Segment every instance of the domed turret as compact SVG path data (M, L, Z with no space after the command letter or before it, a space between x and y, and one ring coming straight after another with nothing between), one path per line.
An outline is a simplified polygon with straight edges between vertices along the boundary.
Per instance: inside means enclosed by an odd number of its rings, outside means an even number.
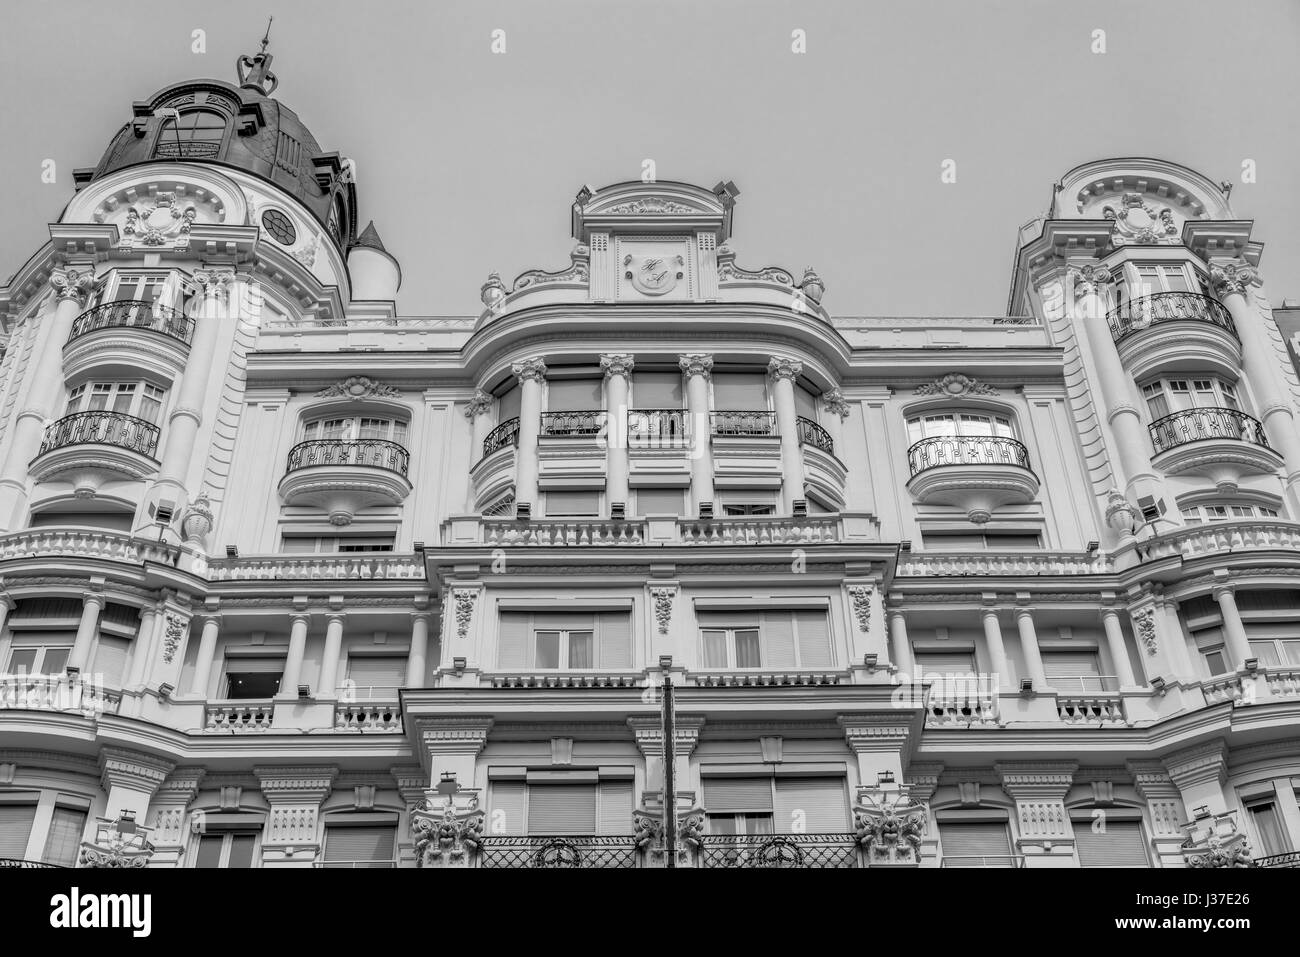
M372 220L352 246L348 255L348 266L351 279L353 300L394 300L401 283L400 266L384 247Z

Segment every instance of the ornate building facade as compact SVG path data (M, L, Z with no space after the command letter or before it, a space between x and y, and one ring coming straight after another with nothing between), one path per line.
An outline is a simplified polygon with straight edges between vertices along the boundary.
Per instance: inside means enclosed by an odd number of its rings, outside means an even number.
M140 102L38 248L0 292L5 347L0 374L0 857L10 862L153 867L1156 866L1293 862L1300 844L1300 442L1297 379L1262 286L1259 242L1211 180L1173 163L1135 158L1091 162L1064 175L1046 215L1021 231L1006 316L856 318L829 313L818 273L738 264L735 184L623 183L576 193L568 265L483 282L478 316L425 318L397 314L398 264L359 215L351 169L276 99L267 53L241 59L240 82L184 81ZM667 684L674 700L671 742L662 723ZM666 805L676 806L676 848L669 847ZM665 762L675 774L675 801L665 800Z

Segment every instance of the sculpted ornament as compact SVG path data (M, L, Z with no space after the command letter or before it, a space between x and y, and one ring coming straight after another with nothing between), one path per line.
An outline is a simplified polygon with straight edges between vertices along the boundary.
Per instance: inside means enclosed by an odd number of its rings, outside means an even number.
M163 645L163 661L171 664L179 647L180 641L186 626L186 622L181 616L169 613L165 617L165 627Z
M464 413L465 417L472 420L481 414L487 413L492 407L494 400L491 395L481 390L477 390L467 404Z
M610 208L607 213L617 215L688 213L695 213L700 211L692 207L656 197L647 197Z
M458 810L455 800L449 796L440 814L433 808L432 798L426 800L424 806L412 812L412 830L416 836L415 851L417 868L464 865L468 858L478 854L481 849L484 835L484 813L479 810L476 796L470 795L463 808Z
M129 207L122 231L124 236L130 239L122 241L124 246L135 242L145 246L163 246L178 240L185 242L198 212L194 204L182 205L174 193L158 193L154 203L139 202Z
M996 389L980 380L958 373L950 373L918 387L914 390L914 394L923 396L930 395L958 396L971 395L989 395L996 394Z
M924 805L914 803L903 794L893 801L872 802L855 808L855 831L858 843L867 856L869 863L895 864L909 864L920 863L922 840L926 825L926 813Z
M874 590L871 585L850 585L848 590L852 603L854 614L861 631L865 632L869 631L871 612L871 597Z
M850 407L842 392L838 389L833 389L821 394L823 410L836 415L842 420L850 414Z
M671 620L673 602L677 589L671 586L654 586L649 589L654 603L654 612L658 626L658 633L662 635L668 634L669 627Z
M67 299L83 304L94 283L94 277L92 272L69 269L61 272L53 273L50 278L50 284L55 290L60 301Z
M400 395L400 391L396 388L384 384L364 376L352 376L316 393L316 397L343 397L350 398L373 397L391 397Z
M467 634L472 619L474 607L478 594L474 589L457 589L454 593L456 629L457 628L457 639L464 640Z
M1151 608L1133 614L1133 621L1137 635L1142 645L1146 648L1148 655L1154 656L1157 652L1157 644L1155 630L1154 612Z
M662 295L672 290L684 277L685 263L683 255L626 254L623 261L624 278L630 281L634 288L646 295L655 296Z
M498 272L492 272L485 283L480 288L480 298L484 305L489 311L494 312L498 309L506 297L507 293L503 282Z
M1178 230L1171 208L1166 206L1158 209L1145 202L1141 194L1130 192L1123 194L1117 207L1108 205L1103 208L1103 217L1115 223L1113 239L1116 245L1173 243L1178 241Z
M1076 296L1095 295L1101 294L1103 288L1115 280L1113 275L1105 266L1088 264L1081 267L1074 273L1074 290Z
M1259 285L1261 280L1257 269L1244 263L1213 264L1210 269L1211 284L1218 295L1224 296L1234 293L1244 295L1249 287Z

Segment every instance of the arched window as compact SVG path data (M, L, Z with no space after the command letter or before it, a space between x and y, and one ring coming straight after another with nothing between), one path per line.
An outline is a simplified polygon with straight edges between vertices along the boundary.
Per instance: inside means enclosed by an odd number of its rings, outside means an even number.
M907 418L912 474L939 465L1006 464L1029 468L1026 447L1017 439L1013 421L1009 416L981 410L962 411L947 409L937 409Z
M336 193L327 225L330 232L338 245L342 246L348 239L350 235L348 215L342 194Z
M155 151L156 157L173 158L213 158L219 155L227 124L227 117L218 111L205 109L192 109L180 113L178 118L169 118L162 123Z

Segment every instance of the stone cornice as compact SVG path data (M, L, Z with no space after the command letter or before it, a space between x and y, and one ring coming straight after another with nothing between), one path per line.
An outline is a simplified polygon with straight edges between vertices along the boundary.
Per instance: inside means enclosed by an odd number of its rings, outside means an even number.
M181 767L174 770L160 786L154 798L156 802L187 804L193 800L206 773L205 769L194 767Z
M655 756L663 754L663 736L660 716L632 716L627 719L627 726L632 730L638 747L644 756ZM675 719L674 736L679 755L692 753L699 739L700 733L705 724L704 715L677 715Z
M911 725L897 715L870 713L841 714L836 719L851 749L856 752L865 751L892 750L906 746L912 732Z
M116 785L151 793L155 791L175 768L175 763L146 753L115 747L106 747L100 751L100 766L103 784L106 790Z
M1181 792L1197 785L1211 783L1220 785L1227 779L1226 742L1221 738L1213 741L1191 747L1166 756L1162 761L1170 776Z
M411 722L427 754L440 753L466 753L479 754L486 745L489 732L495 720L489 715L467 715L462 717L414 717Z
M1161 799L1174 799L1179 797L1179 791L1162 763L1155 760L1129 760L1126 765L1133 779L1136 791L1144 800Z
M259 782L260 789L270 804L318 804L328 796L339 773L338 766L256 766L253 770Z
M994 767L1001 780L1003 790L1017 802L1028 800L1062 800L1074 782L1074 776L1078 769L1078 762L1046 762L996 762Z

